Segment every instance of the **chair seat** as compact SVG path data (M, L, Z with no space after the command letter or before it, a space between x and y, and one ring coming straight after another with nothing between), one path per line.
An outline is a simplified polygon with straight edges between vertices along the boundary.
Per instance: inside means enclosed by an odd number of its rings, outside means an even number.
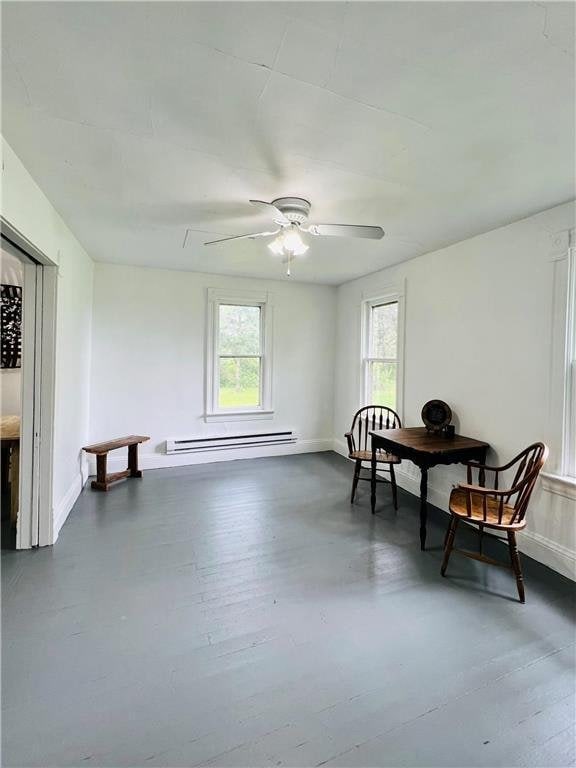
M458 517L493 528L515 530L519 530L525 527L525 521L510 523L515 511L514 507L504 504L501 522L499 522L499 510L500 498L488 497L486 507L487 511L485 521L483 511L484 495L477 493L471 492L471 514L468 516L467 503L467 492L458 488L452 490L449 505L450 511Z
M389 453L378 450L376 456L376 460L380 463L397 464L401 463L401 459ZM363 451L358 449L358 451L354 451L349 454L349 458L357 460L366 461L370 462L372 458L372 452L367 450Z

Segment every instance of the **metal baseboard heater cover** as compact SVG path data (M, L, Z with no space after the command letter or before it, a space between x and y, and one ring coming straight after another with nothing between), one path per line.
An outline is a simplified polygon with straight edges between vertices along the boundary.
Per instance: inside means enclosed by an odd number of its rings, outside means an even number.
M282 431L265 431L248 433L193 437L187 438L172 438L166 440L166 453L170 454L246 448L257 446L288 444L294 444L297 440L297 436L291 429Z

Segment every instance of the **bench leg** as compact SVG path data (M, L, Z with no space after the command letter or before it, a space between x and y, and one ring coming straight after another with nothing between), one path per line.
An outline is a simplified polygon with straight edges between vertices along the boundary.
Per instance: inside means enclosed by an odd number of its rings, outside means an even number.
M105 491L108 491L107 474L107 454L97 454L96 458L97 466L97 477L96 481L92 481L91 486L93 489Z
M142 472L138 468L138 443L128 446L128 469L130 472L130 477L137 478L142 478Z

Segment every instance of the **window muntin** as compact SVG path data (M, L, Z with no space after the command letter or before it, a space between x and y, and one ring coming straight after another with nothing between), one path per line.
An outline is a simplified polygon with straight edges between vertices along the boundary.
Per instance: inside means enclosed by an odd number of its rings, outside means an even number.
M397 356L398 338L398 301L371 306L371 331L370 335L371 357L376 358L392 359L396 360Z

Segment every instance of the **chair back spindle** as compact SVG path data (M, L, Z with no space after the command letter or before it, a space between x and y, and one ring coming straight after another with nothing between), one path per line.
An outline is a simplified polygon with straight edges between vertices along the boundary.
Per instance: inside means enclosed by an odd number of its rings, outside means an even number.
M355 450L360 450L367 451L371 450L370 432L376 430L401 428L401 420L397 413L392 409L385 406L375 405L369 405L358 410L354 417L351 429L353 443Z

